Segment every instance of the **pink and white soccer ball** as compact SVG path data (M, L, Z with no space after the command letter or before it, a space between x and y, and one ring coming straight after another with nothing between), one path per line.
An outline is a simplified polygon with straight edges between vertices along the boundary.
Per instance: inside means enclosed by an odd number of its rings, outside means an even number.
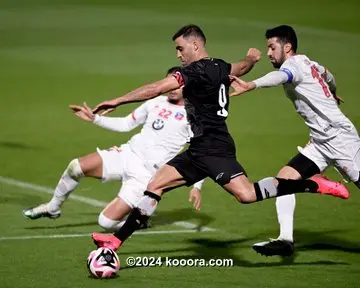
M96 250L91 251L88 257L87 262L87 266L89 271L94 277L99 278L108 278L112 277L116 275L120 268L120 262L117 254L113 250L109 248L105 248L101 247Z

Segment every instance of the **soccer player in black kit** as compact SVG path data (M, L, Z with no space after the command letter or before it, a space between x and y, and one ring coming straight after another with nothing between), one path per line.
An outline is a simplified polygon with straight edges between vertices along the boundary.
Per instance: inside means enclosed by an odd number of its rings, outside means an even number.
M176 46L177 56L184 66L169 77L141 87L113 100L103 102L96 106L92 112L96 113L102 110L109 111L120 105L133 102L144 101L183 86L183 94L185 101L185 107L193 135L188 149L171 160L157 171L147 188L137 207L132 211L123 227L114 234L93 233L92 238L98 247L108 247L116 251L132 233L153 214L163 193L180 186L192 184L204 178L209 177L230 193L241 203L251 203L274 197L301 192L307 192L327 194L345 199L349 197L349 192L342 184L323 179L313 178L306 180L288 180L271 177L265 178L255 183L249 181L243 168L237 161L235 144L227 129L226 120L228 115L229 99L230 75L240 76L246 74L260 58L260 52L252 47L244 59L236 63L229 64L223 60L209 57L205 49L206 38L201 29L195 25L188 25L181 28L172 38Z

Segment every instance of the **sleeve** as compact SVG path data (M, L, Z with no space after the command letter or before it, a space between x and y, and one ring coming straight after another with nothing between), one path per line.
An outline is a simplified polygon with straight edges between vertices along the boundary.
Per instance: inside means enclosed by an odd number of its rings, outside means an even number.
M231 73L232 67L232 64L227 62L223 61L225 66L225 68L230 76Z
M280 85L288 82L289 80L289 75L285 72L284 74L284 71L274 71L269 73L264 76L253 81L255 83L256 87L256 88L271 87Z
M135 109L131 114L132 118L137 124L137 125L144 124L146 120L148 115L149 107L153 101L156 99L151 100L147 101Z
M322 76L325 80L326 82L329 86L331 92L336 94L336 83L335 78L331 72L326 69L325 68L325 72L326 73L322 74Z
M279 71L281 71L287 74L287 82L285 83L300 82L302 79L302 74L300 70L294 61L292 61L288 60L284 62Z
M134 129L138 126L144 123L147 117L148 111L148 101L143 104L135 109L132 113L125 117L110 117L95 115L94 124L105 129L117 132L125 132L130 131Z
M198 188L196 189L201 190L203 184L205 180L204 178L203 180L201 180L197 182L193 185L193 188Z

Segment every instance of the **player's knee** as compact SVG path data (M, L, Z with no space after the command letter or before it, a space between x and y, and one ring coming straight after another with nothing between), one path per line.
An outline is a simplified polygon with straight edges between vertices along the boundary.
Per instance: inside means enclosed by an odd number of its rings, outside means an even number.
M254 190L252 186L248 186L250 187L244 187L241 189L234 192L233 194L239 203L246 204L253 203L256 199L256 195Z
M164 187L155 181L150 181L147 186L147 189L146 190L159 195L159 196L162 195L163 191L164 191Z
M119 222L111 219L106 216L101 212L99 215L98 219L98 223L100 227L109 232L110 232L114 231Z
M235 197L238 201L239 202L243 204L247 204L255 202L254 201L253 197L249 196L251 195L244 194L239 195L235 196Z
M230 180L230 184L224 187L224 188L234 196L238 202L245 204L250 203L256 201L256 195L254 185L253 183L249 181L247 177L235 178L232 181L230 178L232 177L229 177Z
M83 172L78 158L71 160L66 170L66 173L72 178L76 179L76 180L84 176L84 174Z

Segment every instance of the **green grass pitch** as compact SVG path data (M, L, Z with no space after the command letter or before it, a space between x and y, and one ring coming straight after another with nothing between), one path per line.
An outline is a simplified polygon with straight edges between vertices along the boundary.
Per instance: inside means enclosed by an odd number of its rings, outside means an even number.
M208 39L208 50L212 56L234 61L243 57L249 47L257 47L266 54L265 29L280 24L293 24L299 36L299 51L327 66L336 76L339 94L346 100L342 108L358 128L360 124L359 75L360 26L358 18L359 4L357 0L247 1L184 0L180 1L154 0L150 1L80 0L29 1L5 0L0 2L0 176L48 187L54 187L70 159L93 152L98 147L105 148L123 143L134 133L115 134L82 122L71 114L68 105L86 102L91 106L161 77L169 67L178 64L171 36L182 25L194 23L203 27ZM99 230L96 217L102 208L72 200L64 205L63 216L54 222L47 219L30 221L22 217L21 209L49 200L50 195L7 183L0 177L0 287L87 287L277 287L360 287L360 194L354 186L348 185L352 193L348 202L319 195L298 195L295 222L296 256L290 259L264 258L254 253L250 247L254 242L277 236L278 228L273 200L251 205L240 205L211 181L206 182L203 189L203 205L200 213L194 212L187 201L187 188L179 189L166 196L159 206L152 231L169 231L185 229L171 224L179 220L217 229L209 232L135 235L118 251L122 267L117 278L109 280L96 280L89 277L86 268L86 257L94 247L89 237L67 238L24 238L33 236L83 234ZM237 144L238 158L253 180L275 174L296 152L296 146L305 144L309 138L307 129L280 88L257 91L232 100L228 124ZM235 267L170 267L130 268L124 263L127 256L145 256L183 258L232 258ZM94 180L84 180L75 194L107 202L118 193L120 183L102 184ZM244 79L252 79L273 69L265 57ZM127 115L135 106L130 105L118 108L114 115ZM340 179L330 168L325 174L334 179ZM22 238L13 241L9 237Z

